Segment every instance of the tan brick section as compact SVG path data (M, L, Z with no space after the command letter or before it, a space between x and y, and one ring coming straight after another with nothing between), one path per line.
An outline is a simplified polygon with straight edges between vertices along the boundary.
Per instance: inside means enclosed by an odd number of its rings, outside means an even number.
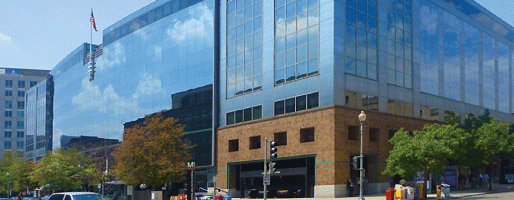
M264 143L265 137L272 141L275 133L287 131L287 145L279 147L279 158L308 155L315 155L316 169L316 185L338 185L345 184L350 175L349 163L351 154L358 154L360 150L360 135L358 140L348 140L348 126L360 126L358 119L360 110L345 107L329 106L259 120L222 127L217 130L217 167L218 187L228 189L227 184L228 163L262 160L264 155ZM387 182L389 177L381 174L385 167L385 162L393 145L389 144L389 130L398 130L402 127L409 131L421 129L425 124L434 122L425 120L382 113L366 110L367 119L364 128L364 153L376 155L376 159L379 163L377 180L374 173L370 178L368 182ZM314 127L315 138L313 142L300 143L300 129ZM261 148L249 150L249 141L251 136L261 136ZM369 142L369 127L379 128L379 138L377 142ZM228 140L239 139L239 151L228 152ZM235 188L235 174L231 173L230 188ZM375 163L369 163L368 168L375 173Z

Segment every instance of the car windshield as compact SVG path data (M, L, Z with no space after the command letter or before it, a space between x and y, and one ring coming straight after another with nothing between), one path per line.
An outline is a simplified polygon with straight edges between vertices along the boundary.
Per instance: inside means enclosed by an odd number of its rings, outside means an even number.
M73 195L74 200L103 200L100 195L94 194L82 194L78 195Z

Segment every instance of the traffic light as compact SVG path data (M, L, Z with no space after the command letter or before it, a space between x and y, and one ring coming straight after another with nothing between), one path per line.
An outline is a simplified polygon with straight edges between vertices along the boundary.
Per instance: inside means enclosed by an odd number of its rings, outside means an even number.
M353 163L352 163L354 170L358 170L358 164L359 158L360 157L356 156L354 157L353 158Z
M274 167L276 163L272 162L270 162L269 165L269 173L272 174L275 172L276 168Z
M276 153L277 151L276 145L277 146L276 142L270 141L270 159L273 159L278 157Z

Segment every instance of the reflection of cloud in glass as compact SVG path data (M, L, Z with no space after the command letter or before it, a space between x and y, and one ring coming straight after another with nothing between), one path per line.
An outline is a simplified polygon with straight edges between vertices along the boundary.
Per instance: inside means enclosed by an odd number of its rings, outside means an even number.
M140 38L144 40L148 40L149 36L149 34L145 31L143 30L145 29L140 29L134 32L134 34L135 34L140 37Z
M161 80L147 73L146 73L141 76L141 80L139 82L136 93L132 95L133 98L137 98L141 96L148 95L160 92L162 92L162 86Z
M9 44L10 44L12 40L10 36L5 35L1 33L0 34L0 40L1 40Z
M111 67L115 65L118 65L125 62L126 60L125 49L120 42L116 42L113 44L108 46L114 46L111 48L107 47L107 48L104 47L102 51L103 51L103 55L98 58L100 64L97 65L98 70L102 70L105 68Z
M63 131L61 129L57 128L55 130L54 128L53 135L53 139L52 143L53 147L51 148L56 149L60 148L61 142L60 144L60 140L63 134Z
M91 109L96 109L102 113L114 113L120 115L124 115L130 113L137 112L139 109L136 102L132 100L125 99L119 96L114 90L113 85L108 85L102 92L99 88L99 86L95 85L88 81L88 79L83 79L82 84L82 92L72 98L72 104L79 106L82 110Z
M172 25L168 28L167 33L171 38L180 41L187 39L198 37L204 37L208 34L207 30L211 30L214 28L205 26L212 26L212 22L213 14L211 10L207 8L206 3L200 4L198 9L203 12L199 14L196 14L197 18L191 18L184 21L178 20ZM191 30L196 30L196 34L183 34L185 33L193 31Z
M154 46L153 52L154 56L154 61L157 62L161 61L162 55L162 47L158 46Z
M421 29L426 31L427 33L431 35L435 35L436 34L437 26L437 15L436 11L432 11L428 6L422 6L420 9L420 16L423 16L420 18L421 22Z

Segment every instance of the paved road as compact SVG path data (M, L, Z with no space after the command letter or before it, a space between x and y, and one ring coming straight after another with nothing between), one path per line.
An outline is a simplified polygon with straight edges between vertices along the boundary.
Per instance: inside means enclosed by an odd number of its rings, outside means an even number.
M457 199L474 200L485 199L485 200L492 199L511 200L513 200L514 198L514 191L510 191L512 192L491 193L487 194L482 194L474 196L470 196L466 197L456 198Z

